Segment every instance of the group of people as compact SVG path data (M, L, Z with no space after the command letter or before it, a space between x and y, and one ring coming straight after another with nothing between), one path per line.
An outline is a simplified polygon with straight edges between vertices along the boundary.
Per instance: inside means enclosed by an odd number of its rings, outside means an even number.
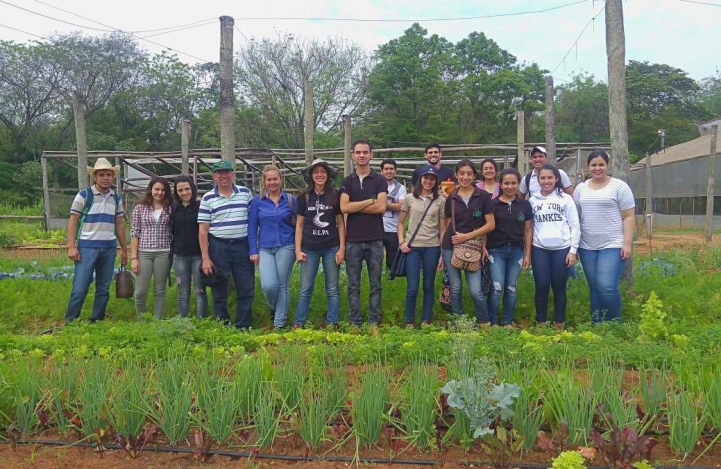
M553 324L560 329L565 323L567 279L579 256L590 288L591 321L621 320L620 280L624 261L631 256L635 203L628 184L608 175L608 153L593 151L588 158L589 179L574 188L565 172L550 164L544 147L531 149L532 171L523 176L513 167L499 172L494 159L484 159L479 166L465 158L451 168L442 164L441 146L433 143L424 148L427 164L414 170L410 191L396 179L397 163L391 159L382 160L379 173L372 170L373 147L367 140L358 140L351 145L355 170L334 188L335 168L321 159L315 159L305 171L307 187L296 197L283 190L283 173L271 164L263 169L261 191L254 197L248 188L234 184L232 163L223 160L212 165L215 187L198 200L196 185L187 175L175 178L173 190L165 178L152 178L143 199L133 210L130 237L130 268L136 276L135 301L137 314L146 313L146 299L152 277L155 317L164 317L165 290L172 265L177 278L179 315L188 316L192 282L198 317L207 317L206 284L212 289L214 317L230 324L227 280L232 273L236 292L236 328L251 328L256 265L264 297L275 329L287 326L289 311L289 283L295 262L300 265L300 288L292 327L305 327L321 261L326 293L326 326L336 327L340 319L339 282L340 267L345 261L348 280L348 320L357 327L362 324L360 288L364 261L370 288L367 321L373 334L381 320L383 258L389 271L397 255L404 257L406 281L405 320L408 328L416 325L416 307L422 275L422 323L431 323L436 296L435 283L437 271L444 270L449 280L452 314L463 314L462 277L471 296L474 315L480 324L513 326L520 271L532 268L535 285L536 322L548 323L548 293L553 290ZM91 321L104 319L117 242L121 248L121 267L127 264L122 202L110 186L120 169L101 158L88 171L96 183L76 194L68 227L68 256L76 265L71 297L66 314L67 323L78 317L95 271L96 293ZM477 264L464 262L458 257L475 251L481 255Z

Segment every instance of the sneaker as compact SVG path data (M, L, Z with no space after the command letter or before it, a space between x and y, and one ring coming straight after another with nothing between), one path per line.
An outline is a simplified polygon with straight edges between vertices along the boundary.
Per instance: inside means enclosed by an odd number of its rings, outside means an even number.
M507 329L515 329L514 325L512 324L506 324L504 327Z
M406 324L406 329L413 329L415 328L415 324L411 322L407 323Z
M423 320L422 323L422 327L425 326L431 326L431 324L432 324L430 320Z
M379 330L377 325L373 324L369 326L369 334L372 336L378 336L379 334Z
M304 327L303 325L299 323L294 323L291 329L292 330L303 329Z
M563 330L565 324L562 322L555 322L554 324L554 328L557 330Z

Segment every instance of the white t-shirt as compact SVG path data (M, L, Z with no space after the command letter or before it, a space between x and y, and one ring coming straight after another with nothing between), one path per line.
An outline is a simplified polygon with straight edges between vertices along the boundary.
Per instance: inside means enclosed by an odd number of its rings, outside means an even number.
M573 197L578 207L581 227L581 234L580 247L589 250L597 250L622 247L624 240L623 221L621 215L621 211L635 208L635 201L631 190L627 183L617 178L611 178L607 185L600 189L591 189L588 185L588 181L579 184L574 192Z
M391 203L402 202L405 197L406 197L407 193L405 186L397 181L394 181L393 185L388 187L388 191L387 202ZM383 219L384 231L388 233L397 233L397 228L400 216L400 211L394 211L388 210L384 212Z
M544 197L539 190L530 200L534 214L533 229L533 246L550 250L557 250L570 247L570 253L575 254L579 245L580 231L578 214L576 206L572 197L565 193L558 194L558 190L554 190L549 195Z
M530 188L530 195L532 196L541 191L540 185L538 181L538 176L535 170L532 170L531 176L529 184ZM565 171L559 169L562 185L565 189L572 185L570 179ZM526 186L526 182L527 176L523 175L521 182L519 186L519 191L523 194L528 194L528 190Z

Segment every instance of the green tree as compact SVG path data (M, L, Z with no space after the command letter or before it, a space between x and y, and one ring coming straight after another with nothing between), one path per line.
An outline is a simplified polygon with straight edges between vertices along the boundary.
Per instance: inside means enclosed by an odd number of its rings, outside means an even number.
M556 137L557 141L580 142L606 142L609 138L608 103L608 87L606 83L600 81L596 81L593 75L585 74L580 74L573 77L571 82L558 87L554 110L556 127Z

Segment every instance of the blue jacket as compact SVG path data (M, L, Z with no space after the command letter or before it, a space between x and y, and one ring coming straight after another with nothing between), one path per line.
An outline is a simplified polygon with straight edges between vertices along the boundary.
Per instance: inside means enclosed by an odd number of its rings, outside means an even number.
M281 197L277 206L271 199L258 195L254 196L250 203L248 221L248 238L250 255L258 254L259 247L270 249L294 244L295 232L295 226L291 223L297 212L297 206L295 198L285 192L281 192ZM291 208L287 198L292 198L292 218L291 215Z

